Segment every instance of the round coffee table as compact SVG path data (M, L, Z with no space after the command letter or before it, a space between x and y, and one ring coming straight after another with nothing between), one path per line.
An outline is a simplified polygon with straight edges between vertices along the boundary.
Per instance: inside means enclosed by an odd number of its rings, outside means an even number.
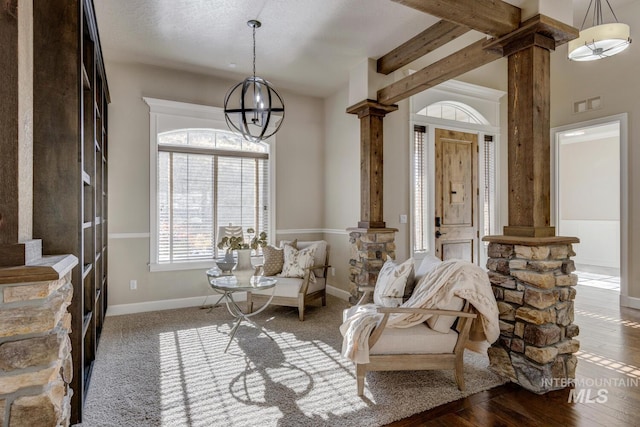
M225 354L239 326L243 320L250 323L263 332L270 338L273 339L262 326L255 323L250 317L262 312L269 304L273 298L275 291L276 279L259 276L255 276L251 278L249 283L239 284L234 276L230 275L220 276L218 269L211 269L206 272L209 284L213 290L222 295L225 301L228 310L231 315L236 318L235 322L232 328L229 341L224 350ZM266 289L272 289L272 293L268 301L259 309L251 313L244 313L233 298L234 292L248 292Z

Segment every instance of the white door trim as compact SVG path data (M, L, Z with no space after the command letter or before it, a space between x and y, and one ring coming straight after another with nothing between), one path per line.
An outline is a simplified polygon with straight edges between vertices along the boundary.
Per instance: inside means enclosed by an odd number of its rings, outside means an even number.
M552 217L555 225L559 224L558 212L559 182L558 178L559 160L559 146L558 142L559 134L570 130L615 122L619 122L620 130L620 246L620 280L620 306L629 307L640 309L640 299L628 297L628 247L629 215L628 194L629 188L628 165L628 117L627 112L615 115L556 127L551 129L551 139L553 147L551 151L553 168L551 174L552 185L551 189Z

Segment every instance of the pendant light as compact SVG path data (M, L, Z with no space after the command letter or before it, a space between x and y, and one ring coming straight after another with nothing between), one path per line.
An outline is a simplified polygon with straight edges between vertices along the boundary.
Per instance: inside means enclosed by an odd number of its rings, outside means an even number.
M609 57L621 52L627 48L631 42L630 33L630 29L627 24L619 23L615 14L608 0L605 1L616 22L607 24L603 23L603 14L601 0L591 0L587 9L580 31L579 37L569 42L568 47L569 52L568 56L570 60L579 61L591 61ZM592 6L593 6L592 27L583 29Z
M253 75L232 87L225 97L224 104L225 119L230 130L238 132L247 140L257 142L269 138L279 130L284 118L284 101L269 82L257 76L255 71L256 49L255 35L257 28L261 27L261 21L251 20L246 23L253 31Z

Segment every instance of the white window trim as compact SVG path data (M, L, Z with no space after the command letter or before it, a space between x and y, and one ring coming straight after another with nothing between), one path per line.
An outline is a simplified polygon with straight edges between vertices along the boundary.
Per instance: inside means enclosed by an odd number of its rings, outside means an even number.
M163 115L180 116L190 118L207 120L211 122L211 127L217 129L228 129L224 116L223 108L153 98L143 97L144 102L148 105L150 110L149 129L149 151L150 155L149 172L150 179L149 186L150 191L149 198L150 238L149 255L149 272L156 272L203 269L213 267L213 261L192 261L165 263L158 263L157 255L158 236L157 181L158 153L157 144L158 116ZM275 193L276 171L276 138L273 136L265 141L269 146L269 192L269 204L270 210L268 235L271 242L275 237L276 198Z

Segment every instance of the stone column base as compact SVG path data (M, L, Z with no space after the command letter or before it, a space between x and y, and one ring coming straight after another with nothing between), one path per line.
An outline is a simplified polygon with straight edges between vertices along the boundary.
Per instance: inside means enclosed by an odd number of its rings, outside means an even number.
M571 244L580 242L577 238L565 237L531 238L504 236L490 236L483 239L489 242L487 268L500 313L500 339L489 348L490 366L494 371L533 392L540 394L566 387L575 377L577 358L574 354L579 350L579 341L575 338L579 332L578 326L574 324L574 302L578 278L573 272L575 268L574 263L570 258L575 255Z
M378 274L383 264L388 258L395 259L395 233L399 230L392 228L350 228L346 230L349 232L351 246L350 265L350 303L356 304L362 293L357 290L361 286L375 286Z

